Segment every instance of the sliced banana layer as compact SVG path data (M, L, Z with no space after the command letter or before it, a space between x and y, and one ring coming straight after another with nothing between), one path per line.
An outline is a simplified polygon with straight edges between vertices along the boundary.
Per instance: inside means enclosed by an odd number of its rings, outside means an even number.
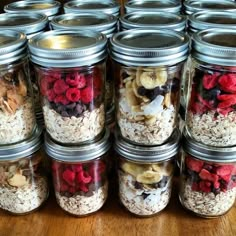
M162 179L162 175L159 173L155 171L149 170L141 174L137 175L137 176L136 180L141 183L146 184L153 184L158 182Z
M123 171L127 173L132 175L132 176L136 177L140 174L145 173L145 171L147 171L151 168L147 165L148 166L144 165L137 165L139 164L125 162L121 167Z

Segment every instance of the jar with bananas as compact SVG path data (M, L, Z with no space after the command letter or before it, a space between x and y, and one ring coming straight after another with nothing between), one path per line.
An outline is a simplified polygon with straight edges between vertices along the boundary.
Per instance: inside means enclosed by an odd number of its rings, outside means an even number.
M153 216L163 210L169 202L171 195L173 176L174 172L175 160L178 154L180 145L180 132L176 129L173 133L169 141L162 145L150 147L138 146L126 142L120 135L116 135L115 149L119 156L118 165L119 193L119 197L121 202L126 209L133 214L143 217Z
M110 41L110 53L113 60L114 67L114 75L116 86L116 94L115 98L116 108L116 119L122 137L133 143L140 145L159 145L165 142L169 138L176 127L178 126L177 121L180 99L180 88L182 72L184 63L188 55L189 45L189 38L182 33L166 30L140 29L132 29L134 30L125 31L115 34Z

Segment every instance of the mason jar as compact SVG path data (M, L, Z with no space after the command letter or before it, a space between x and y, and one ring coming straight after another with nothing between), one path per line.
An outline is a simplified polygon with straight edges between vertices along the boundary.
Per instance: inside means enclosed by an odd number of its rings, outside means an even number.
M201 31L193 35L192 46L191 78L188 86L187 101L187 107L186 122L187 130L190 136L197 141L207 145L224 147L227 146L231 146L236 144L236 106L236 53L236 30L232 29L209 29L207 30Z
M180 132L176 129L169 140L164 145L150 147L146 146L139 146L131 144L125 141L121 136L117 134L116 137L114 148L118 155L118 171L119 193L119 198L123 206L130 212L138 216L146 217L155 215L164 209L168 204L170 200L171 194L175 163L176 157L177 157L180 145Z
M27 1L18 1L10 3L4 6L4 11L8 13L40 13L46 15L50 21L55 15L57 15L60 11L61 3L57 1L45 0L33 1L35 0L29 0Z
M202 217L208 218L220 216L229 211L233 206L235 201L236 193L236 147L232 146L226 148L209 146L198 142L191 138L184 129L183 142L183 152L180 169L180 187L179 198L183 207L195 214Z
M223 0L219 1L209 0L203 0L199 1L195 0L187 0L189 1L184 1L183 5L185 14L188 15L190 15L196 12L203 11L225 11L236 12L236 3L230 0Z
M164 143L171 135L174 129L178 126L177 121L180 97L180 90L181 76L184 63L187 58L189 49L188 45L189 39L185 34L167 30L143 29L134 29L121 32L114 35L110 41L110 53L114 65L113 69L115 81L116 94L115 99L117 124L121 133L122 137L131 142L142 145L158 145Z
M11 144L23 141L31 136L36 126L36 123L34 111L34 106L31 82L29 78L29 71L27 47L27 40L25 34L11 30L1 30L0 35L1 46L0 47L0 119L0 145Z
M105 61L107 55L106 48L106 37L100 33L89 31L72 31L56 30L43 33L34 37L29 40L29 48L31 55L31 61L33 62L40 89L43 112L46 130L54 140L63 144L79 144L92 141L98 139L104 130L105 125L104 94L104 85L106 68Z
M0 146L0 208L10 213L19 215L29 213L36 210L47 200L49 192L47 176L44 167L44 155L41 147L43 142L42 135L42 129L38 127L34 132L31 137L23 142L16 144L4 145Z
M68 1L68 2L64 4L63 8L65 13L78 13L87 12L95 14L97 14L98 11L103 13L115 15L113 16L119 16L120 14L120 6L118 2L114 0L105 0L101 1L87 0L86 1L82 0L76 0L74 1Z
M46 134L45 139L45 150L52 161L52 173L56 198L58 205L66 212L76 216L85 216L97 212L104 204L107 198L108 190L108 184L107 173L108 169L107 162L107 155L111 145L109 141L109 132L108 129L99 141L87 145L75 146L63 146L56 143Z
M120 18L120 27L121 31L131 29L152 27L156 29L166 29L180 31L185 31L186 25L186 20L185 16L174 13L167 12L149 11L138 11L136 12L131 12L126 14L121 17Z
M52 29L57 30L90 30L97 31L101 33L105 34L108 39L115 33L117 32L117 17L109 14L101 13L96 13L96 15L91 12L80 12L82 13L70 14L65 14L54 17L50 23ZM106 113L110 111L114 105L114 85L112 75L111 60L108 56L106 64L106 70L105 93L105 107Z
M126 1L124 4L125 13L135 12L140 11L145 12L154 11L169 12L176 13L180 13L181 9L181 3L180 1L172 0L161 1L153 0L129 0L131 1Z
M25 33L28 39L34 36L47 30L48 28L48 20L47 16L43 14L26 12L24 13L10 13L0 14L0 30L10 29L12 30L16 30ZM41 106L39 96L39 91L38 84L35 77L33 68L30 62L29 66L30 74L30 79L32 84L33 92L35 107L36 118L37 122L43 119L41 108Z

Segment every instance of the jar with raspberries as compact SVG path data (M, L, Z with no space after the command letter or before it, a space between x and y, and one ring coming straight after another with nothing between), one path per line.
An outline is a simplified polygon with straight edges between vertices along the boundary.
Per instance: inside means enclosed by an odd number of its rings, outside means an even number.
M236 146L225 148L208 146L200 143L192 139L188 134L185 128L183 138L183 154L180 169L180 189L179 196L182 206L193 213L201 217L209 218L221 216L227 212L232 208L235 201L236 193Z
M236 145L236 62L236 30L220 29L215 30L211 29L208 29L194 34L192 48L193 46L191 75L188 87L186 123L187 130L191 137L201 143L213 146L223 147Z
M168 30L138 29L134 29L115 34L110 41L110 53L113 60L116 94L115 98L116 110L116 119L121 135L130 142L140 145L159 145L163 143L170 137L174 130L178 125L177 121L180 99L180 88L182 72L184 63L187 58L189 47L188 48L189 38L185 34Z
M12 144L24 141L30 137L36 128L36 120L34 110L34 105L32 89L32 85L29 76L29 67L27 47L27 39L25 34L12 30L1 30L0 35L1 46L0 47L0 123L0 145Z
M31 137L23 142L11 145L2 145L0 148L0 208L12 214L20 215L27 214L36 210L44 204L48 197L49 191L47 175L45 165L45 156L41 148L43 143L42 129L37 127Z
M107 163L109 151L111 144L109 140L109 132L107 129L104 135L99 141L90 144L78 146L61 146L60 144L56 143L47 135L45 137L45 148L46 152L52 161L52 173L56 198L58 205L66 212L75 216L82 217L97 212L104 204L107 198L108 190L108 180L107 175L108 167L108 163Z
M72 145L90 142L98 139L104 131L105 125L104 90L104 86L106 67L105 60L107 55L106 48L106 37L99 33L88 31L59 31L58 30L43 33L34 37L29 40L29 47L31 54L31 61L33 62L40 90L42 107L46 129L49 135L56 141L62 144Z
M119 194L119 198L122 204L129 212L138 216L145 217L153 216L163 210L168 205L171 196L172 186L176 157L178 156L180 145L180 132L176 129L173 133L169 141L164 144L159 146L147 147L134 145L126 142L120 135L116 135L116 139L114 147L118 155L118 172Z

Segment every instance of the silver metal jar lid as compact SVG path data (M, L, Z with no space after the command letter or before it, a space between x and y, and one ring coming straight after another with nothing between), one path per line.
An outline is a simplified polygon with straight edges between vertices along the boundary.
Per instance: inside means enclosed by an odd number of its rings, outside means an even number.
M201 11L193 14L189 16L188 20L188 24L191 32L194 32L206 29L213 28L235 29L236 29L236 14L232 12L220 11Z
M11 13L26 12L31 12L29 13L35 12L39 13L44 14L49 17L50 16L56 15L59 11L61 6L61 3L57 1L43 0L39 1L35 1L31 0L33 1L18 1L7 4L9 5L4 6L4 11L7 12Z
M206 63L211 64L226 66L236 66L236 29L219 29L212 28L214 29L209 29L197 32L193 34L192 41L192 54L193 58Z
M112 36L110 40L110 54L113 59L118 62L126 65L135 66L146 66L173 65L183 61L187 58L189 49L189 37L183 33L170 30L160 30L154 29L148 28L150 29L134 29L120 32Z
M45 137L44 147L47 154L52 158L60 161L71 162L83 162L92 160L102 156L103 155L110 149L111 145L109 138L110 133L108 129L107 128L102 138L96 142L90 143L85 145L71 146L63 146L54 142L49 136L46 132Z
M35 36L29 40L28 44L31 56L31 61L39 65L48 67L67 68L78 66L82 66L91 65L100 61L104 59L107 55L106 45L107 41L106 36L100 33L92 31L75 31L57 30L45 32Z
M18 60L21 58L25 57L27 54L27 39L25 34L14 30L1 30L0 33L0 64L5 64L13 62Z
M185 13L189 15L196 12L201 11L209 11L213 10L220 11L231 11L235 12L236 10L236 3L232 2L234 1L226 0L217 1L211 0L203 0L199 1L195 0L190 0L188 1L184 1L184 5Z
M124 30L136 28L141 28L152 27L156 29L168 29L172 30L181 31L185 30L186 24L186 20L185 16L167 12L160 12L150 11L146 12L139 11L135 12L127 13L120 18L120 24L121 30Z
M182 141L183 150L187 153L193 156L202 160L214 162L235 162L236 160L236 146L226 147L216 147L205 145L196 141L193 139L191 137L188 133L186 129L184 127Z
M101 33L105 34L108 37L115 33L117 29L117 17L113 15L109 14L101 13L95 13L97 14L87 12L87 13L83 12L85 13L71 13L55 16L50 23L52 28L52 29L56 30L58 29L63 30L61 29L68 30L94 30Z
M38 126L37 126L34 131L30 138L22 142L16 144L8 145L0 145L0 161L11 161L26 157L31 155L40 149L43 143L42 128Z
M126 14L134 11L161 11L166 12L179 13L181 10L181 3L180 1L172 0L164 0L166 1L158 0L129 0L131 1L127 1L124 6Z
M0 30L5 29L10 29L19 31L24 33L27 35L33 34L44 30L48 25L48 19L46 15L37 13L3 13L5 14L0 14Z
M179 152L180 146L180 141L181 135L179 130L177 129L176 128L167 142L161 145L153 146L141 146L132 144L123 139L119 134L115 133L115 137L116 137L115 141L114 146L115 151L120 155L125 158L136 162L145 162L150 163L155 162L159 162L171 159Z
M105 0L101 1L95 0L77 0L73 1L70 1L64 4L64 12L67 13L72 13L89 12L96 13L96 15L98 11L101 12L114 15L117 16L119 16L120 5L115 1L113 0Z

